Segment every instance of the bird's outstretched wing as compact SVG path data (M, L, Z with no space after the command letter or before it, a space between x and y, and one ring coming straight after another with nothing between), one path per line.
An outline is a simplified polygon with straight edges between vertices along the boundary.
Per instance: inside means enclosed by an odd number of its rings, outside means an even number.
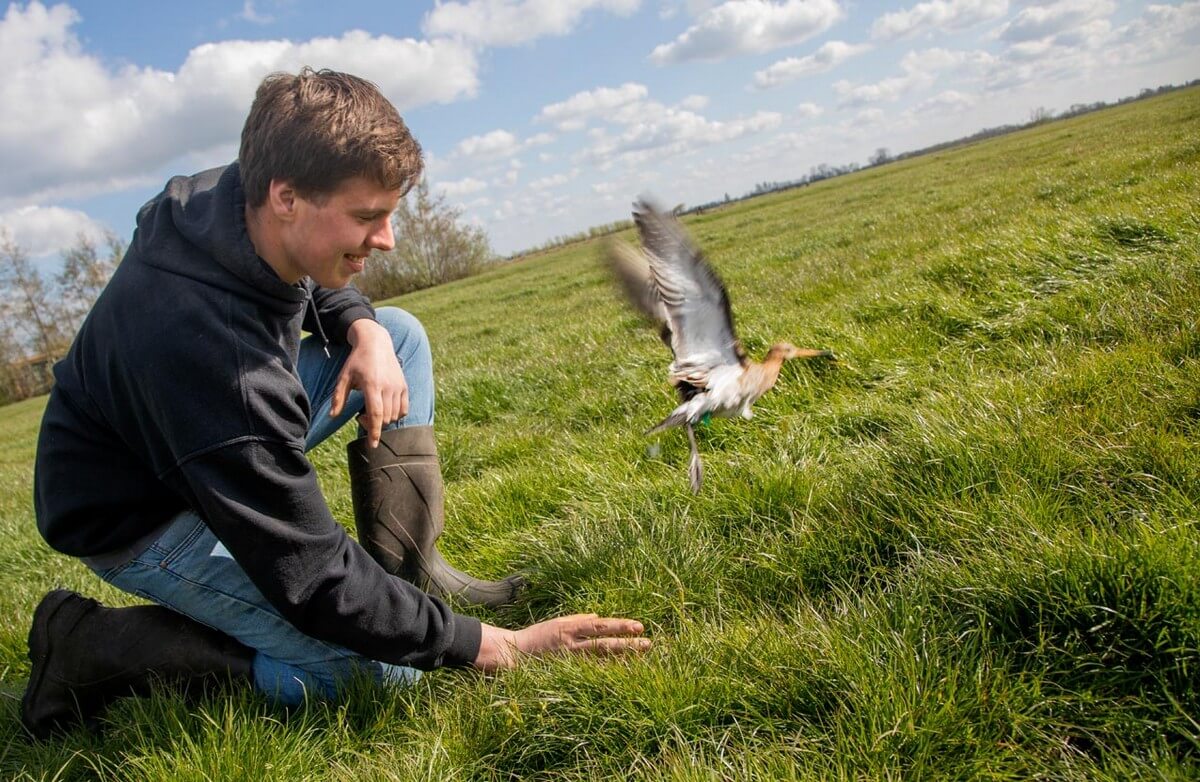
M633 217L640 234L654 294L670 332L670 345L675 358L672 368L672 379L705 388L710 373L719 366L747 364L747 357L735 335L732 311L723 282L690 240L682 226L672 214L659 210L643 199L634 205Z
M609 240L605 246L604 257L630 301L640 312L651 319L657 325L668 328L668 313L654 286L649 264L645 254L623 242L616 240ZM669 338L664 338L669 347Z

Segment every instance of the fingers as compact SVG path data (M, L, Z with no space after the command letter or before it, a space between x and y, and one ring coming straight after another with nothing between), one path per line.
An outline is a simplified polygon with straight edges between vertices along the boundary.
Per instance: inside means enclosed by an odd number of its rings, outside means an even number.
M640 636L645 631L643 626L639 621L616 618L600 618L593 615L577 618L574 636L564 645L567 650L600 654L616 654L628 652L640 652L648 650L651 645L651 640Z
M350 374L347 367L344 367L338 378L331 399L330 417L335 417L341 413L347 396L350 385Z
M361 424L366 432L369 447L373 448L378 445L385 420L386 414L383 408L382 395L377 390L364 395L364 412L360 419Z
M525 653L536 656L571 653L610 654L645 651L651 647L651 641L641 636L645 628L639 621L620 618L600 617L595 614L578 614L558 618L534 625L517 633L518 648Z
M407 387L405 386L397 389L393 389L389 397L389 402L386 423L391 423L399 420L408 414L409 403Z
M395 411L396 415L394 420L398 420L407 416L409 411L409 395L406 383L399 391L397 406Z
M649 650L652 644L649 638L636 637L634 638L596 638L587 640L573 647L577 651L601 655L613 655L634 652L640 653Z
M594 615L582 615L567 618L573 620L572 629L576 638L582 640L611 636L634 636L639 635L645 630L640 622L633 620L614 618L600 618Z
M363 409L359 416L359 421L372 448L378 445L383 427L407 416L409 408L408 387L401 367L388 338L385 343L371 340L361 341L351 351L338 377L330 402L330 415L336 417L344 412L351 389L357 389L362 395Z

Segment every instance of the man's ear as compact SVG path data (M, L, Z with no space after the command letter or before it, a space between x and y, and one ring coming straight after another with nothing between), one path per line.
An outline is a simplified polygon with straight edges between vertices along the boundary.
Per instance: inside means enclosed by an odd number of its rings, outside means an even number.
M295 218L297 195L291 181L272 179L269 184L268 191L267 205L276 218L285 222L290 222Z

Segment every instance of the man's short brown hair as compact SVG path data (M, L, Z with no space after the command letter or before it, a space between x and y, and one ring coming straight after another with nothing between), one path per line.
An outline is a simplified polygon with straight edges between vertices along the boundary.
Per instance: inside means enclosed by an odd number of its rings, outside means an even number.
M304 67L299 74L273 73L261 82L242 131L239 156L240 172L247 203L254 208L266 202L271 179L287 181L305 198L319 198L333 192L346 179L361 175L385 187L407 192L418 179L422 170L421 149L395 108L370 81L348 74Z

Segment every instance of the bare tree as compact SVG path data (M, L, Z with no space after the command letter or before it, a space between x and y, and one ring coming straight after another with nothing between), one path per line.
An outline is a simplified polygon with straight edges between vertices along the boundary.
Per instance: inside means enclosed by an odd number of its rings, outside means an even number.
M12 312L12 304L7 295L0 299L0 404L6 404L28 397L34 393L23 366L27 352L21 345L21 340L17 335L14 327L16 320Z
M1038 106L1030 111L1029 120L1029 124L1041 124L1049 121L1054 118L1054 111L1041 106Z
M106 252L102 256L95 242L84 234L79 234L76 243L64 253L62 270L55 278L58 287L65 326L72 335L76 332L115 270L125 252L124 242L108 231L104 238Z
M66 347L73 333L66 328L63 322L61 306L54 299L51 288L30 260L26 251L15 242L6 230L0 233L0 287L3 291L4 303L3 313L9 330L21 346L34 353L49 356L59 355Z
M357 278L357 286L370 297L380 299L432 286L475 274L494 258L486 233L478 227L460 224L462 210L446 203L445 195L431 195L427 182L423 180L399 205L392 219L396 245L392 251L376 254L369 260L367 270Z

